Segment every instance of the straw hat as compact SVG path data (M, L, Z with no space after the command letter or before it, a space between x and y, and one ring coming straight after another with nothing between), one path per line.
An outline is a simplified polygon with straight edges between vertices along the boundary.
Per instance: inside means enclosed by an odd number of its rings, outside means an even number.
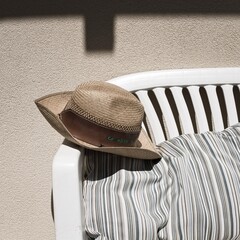
M45 96L36 100L35 102L39 110L51 125L55 129L63 136L70 141L83 147L97 151L106 152L123 156L144 159L155 159L160 157L153 144L141 126L144 115L144 108L135 96L129 92L119 87L109 83L100 81L93 81L81 84L73 91L57 93Z

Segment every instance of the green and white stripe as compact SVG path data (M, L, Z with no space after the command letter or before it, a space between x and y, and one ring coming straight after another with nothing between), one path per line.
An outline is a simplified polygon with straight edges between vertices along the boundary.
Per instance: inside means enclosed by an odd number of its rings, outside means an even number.
M164 160L168 162L169 166L169 175L172 179L171 200L170 206L169 220L166 228L162 229L159 235L160 239L213 239L217 240L228 239L240 239L240 125L238 124L219 133L208 132L203 134L195 134L183 135L164 143L159 146L159 150L162 154Z
M166 163L148 161L126 158L104 153L89 151L87 155L88 157L87 161L89 172L87 178L84 182L84 190L86 218L86 231L93 239L124 240L135 240L157 239L158 230L162 228L166 225L169 211L169 204L167 198L168 192L170 191L167 177L168 167ZM161 172L159 168L161 165Z
M91 151L86 152L86 161L88 172L84 184L84 197L86 216L86 231L90 238L101 240L153 240L157 239L212 240L240 239L240 123L219 133L209 132L202 134L193 134L183 135L161 144L158 148L162 156L161 160L155 161L148 161L126 158L110 154Z

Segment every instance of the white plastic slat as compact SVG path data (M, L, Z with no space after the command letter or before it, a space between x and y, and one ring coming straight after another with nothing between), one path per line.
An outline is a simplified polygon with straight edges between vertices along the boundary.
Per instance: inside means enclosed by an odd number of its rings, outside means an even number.
M219 103L216 90L217 87L212 85L207 85L209 86L205 86L206 91L209 101L211 112L213 126L213 130L218 131L222 131L224 128L223 120Z
M238 84L240 80L239 78L240 74L240 68L197 68L195 69L177 69L154 71L142 72L125 75L115 78L111 79L109 82L113 83L126 89L126 90L134 92L140 90L150 89L158 87L182 86L197 85L203 85L210 84L215 85L230 84L234 83Z
M190 133L194 133L194 131L190 115L184 98L183 96L182 89L181 87L172 87L170 89L172 93L178 110L181 127L183 131L183 133L187 134Z
M196 121L196 122L198 133L202 133L208 131L209 129L208 123L206 115L204 108L203 102L200 93L200 87L198 86L191 86L187 88L191 97L195 113Z
M158 103L161 109L162 113L163 114L167 130L166 133L167 131L168 138L172 138L178 136L179 134L179 133L175 119L173 114L169 103L165 93L166 88L157 88L153 89L153 91L155 94L158 101Z
M148 93L147 91L137 91L136 94L143 105L144 107L145 113L147 117L148 121L150 125L155 142L155 144L158 144L164 141L165 139L163 131L156 113L154 108L149 98Z
M226 107L228 119L228 125L230 126L237 123L238 121L238 120L235 101L233 91L233 85L223 85L222 88L224 95L224 96Z

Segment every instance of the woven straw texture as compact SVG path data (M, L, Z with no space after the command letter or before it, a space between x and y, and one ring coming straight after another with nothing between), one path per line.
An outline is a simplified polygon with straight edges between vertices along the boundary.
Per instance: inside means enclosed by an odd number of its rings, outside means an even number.
M144 113L143 107L134 95L119 87L105 82L100 82L97 81L93 82L89 82L81 84L77 88L74 92L71 99L68 103L65 109L71 109L82 117L92 122L101 126L120 131L127 132L139 132L141 129L141 124L143 119Z

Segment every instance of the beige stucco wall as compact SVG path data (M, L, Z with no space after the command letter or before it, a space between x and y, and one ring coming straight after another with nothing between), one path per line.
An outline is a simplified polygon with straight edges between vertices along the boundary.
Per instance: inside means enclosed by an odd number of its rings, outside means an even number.
M39 113L33 102L37 98L46 94L58 91L71 90L79 83L90 80L106 80L124 74L140 71L176 68L239 66L240 40L240 17L236 15L172 15L117 15L115 19L114 40L114 47L112 51L87 51L85 47L85 38L84 21L82 16L68 17L29 18L7 19L0 21L0 79L1 83L0 98L1 145L0 150L0 239L7 240L55 240L54 227L50 211L51 193L51 170L52 158L63 138L52 129Z

